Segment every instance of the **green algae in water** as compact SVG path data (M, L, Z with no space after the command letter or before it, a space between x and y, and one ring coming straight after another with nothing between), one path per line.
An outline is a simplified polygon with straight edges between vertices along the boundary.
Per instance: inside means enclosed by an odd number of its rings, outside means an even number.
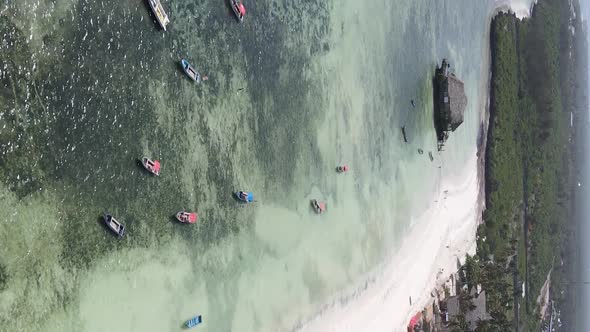
M276 51L293 43L287 26L272 24L287 15L275 10L253 22L252 28L262 32L241 35L222 32L239 27L232 18L221 14L208 17L215 24L203 24L199 34L169 33L165 37L150 24L149 9L118 3L107 9L99 2L87 2L82 6L72 6L56 25L33 38L42 44L32 44L7 14L0 16L0 36L4 36L0 58L0 68L4 68L0 90L0 149L0 178L7 211L13 211L15 217L2 224L1 234L8 245L0 251L2 257L27 259L6 263L6 282L1 301L0 331L40 329L39 322L52 315L57 316L77 300L78 278L107 256L129 250L156 249L173 241L214 246L228 236L252 225L255 209L237 209L230 192L249 183L240 172L246 157L258 182L248 187L267 188L272 195L294 181L284 162L296 152L298 144L309 144L307 133L313 122L307 110L304 114L297 96L309 94L309 81L300 77L310 50L293 48L292 53ZM176 62L187 53L202 68L217 68L207 85L188 85ZM100 215L106 209L119 216L128 229L128 236L120 242L100 225ZM164 160L163 176L157 179L145 175L135 161L145 154ZM188 228L173 222L173 213L184 208L197 209L201 217L198 225ZM290 27L307 34L318 34L317 24L300 22ZM251 104L239 111L233 92L239 88ZM208 289L211 298L229 297L234 286L223 289ZM201 150L199 167L186 164L186 154ZM229 129L243 125L242 134L257 139L242 147L239 131ZM220 55L234 52L229 45L240 45L243 52L228 58ZM179 12L176 18L179 26L189 19L189 12ZM260 113L271 115L277 105L284 105L281 113L258 120ZM195 136L178 135L177 129L181 125ZM207 9L201 4L186 9L201 12ZM327 18L326 5L320 4L323 19ZM159 114L167 118L164 126L157 121ZM297 13L303 8L290 6L285 9ZM290 69L276 75L288 61ZM228 109L235 111L228 117L220 113ZM7 238L17 231L25 237ZM226 313L230 314L236 309L229 305ZM256 65L241 66L243 60ZM320 32L316 44L323 44ZM184 182L197 184L188 189ZM207 114L212 109L222 115ZM313 53L323 48L314 45ZM174 45L184 45L180 51Z
M9 277L8 273L4 264L0 264L0 291L2 291L7 288L6 287Z
M0 236L11 245L0 249L0 263L6 265L7 285L0 295L0 330L43 330L39 323L46 318L55 331L103 330L108 324L102 314L107 306L116 315L120 303L132 317L125 317L122 327L112 326L112 330L142 327L150 330L153 317L139 318L153 306L164 313L157 322L163 331L173 329L197 307L208 316L209 327L226 331L232 329L232 318L245 321L245 330L261 330L280 315L274 311L317 301L378 259L384 233L381 221L391 215L356 210L357 200L362 208L375 202L369 194L380 191L373 181L380 176L387 193L393 188L391 157L404 159L402 152L385 143L398 118L380 111L387 100L382 87L367 78L374 70L369 54L362 62L344 62L345 67L326 68L314 58L342 48L331 38L332 2L311 1L297 2L276 1L253 3L249 10L252 19L238 25L229 9L212 2L173 1L165 4L174 21L166 34L156 28L148 7L119 1L111 3L88 1L71 3L47 30L10 23L11 16L1 23L16 31L9 36L21 45L2 60L35 70L10 73L19 76L16 99L7 82L0 86L2 103L14 103L22 112L6 115L8 131L0 130L0 143L22 141L0 168L2 209L13 216L0 225ZM336 203L358 194L354 189L363 190L350 209L334 209L326 218L307 220L309 203L298 204L302 197L334 193ZM322 119L336 112L348 124L340 134L349 145L363 144L362 153L346 151L323 130ZM336 186L331 164L342 155L363 160L353 177L340 178ZM100 225L100 214L108 209L128 227L128 236L120 241ZM199 86L188 83L177 62L186 56L211 80ZM239 189L255 190L262 202L256 207L237 208L230 192ZM145 155L163 160L162 177L148 177L136 161ZM183 208L199 211L200 222L192 228L175 222L172 215ZM301 242L320 234L324 237L306 245L322 244L317 255L307 256ZM416 58L432 57L428 52L406 48L414 56L395 64L408 69ZM330 104L328 93L345 91L355 96L335 96L344 100L342 110ZM325 87L341 83L366 94L367 104L354 104L358 91ZM359 34L353 49L371 46L372 38ZM346 31L357 29L356 20L367 18L357 8ZM363 72L350 77L337 74L363 64ZM401 95L423 89L403 82L404 89L394 88ZM351 215L361 214L368 221L346 224ZM368 243L359 249L351 244L359 234ZM360 131L365 120L378 130ZM348 80L334 83L323 75L331 75ZM391 33L379 27L378 33Z
M4 268L3 276L11 276L4 279L5 283L4 289L0 294L0 331L25 331L42 328L41 322L48 314L61 309L68 304L76 285L76 273L62 268L58 262L63 249L59 239L59 233L62 221L56 208L57 204L53 196L47 193L40 193L23 199L19 198L12 192L0 187L0 209L5 217L0 224L0 255L1 263Z
M19 197L23 197L39 189L43 181L44 173L40 167L34 167L39 163L41 154L40 141L44 139L35 134L43 127L43 104L37 92L38 87L35 81L31 55L22 32L4 15L0 15L0 36L4 36L0 43L0 180L17 193Z

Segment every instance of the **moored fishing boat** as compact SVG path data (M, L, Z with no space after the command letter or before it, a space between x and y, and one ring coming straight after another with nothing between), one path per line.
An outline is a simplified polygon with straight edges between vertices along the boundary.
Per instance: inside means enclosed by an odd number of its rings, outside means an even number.
M240 191L236 191L238 192L234 192L235 197L242 202L247 203L252 202L254 201L254 197L252 192Z
M124 237L125 233L125 228L123 224L122 224L114 218L111 214L107 213L103 214L103 219L108 228L120 237Z
M315 199L311 199L311 204L314 210L317 214L320 214L324 212L326 208L326 204Z
M347 165L341 165L337 167L336 170L338 173L342 173L347 172L349 168L348 167Z
M183 59L182 58L181 62L183 69L187 76L188 76L194 81L198 83L202 82L201 81L201 77L199 73L193 68L187 60Z
M194 327L199 324L202 323L202 316L200 315L198 315L186 321L185 326L188 328L190 328Z
M163 6L161 5L160 0L148 0L148 1L153 12L158 22L163 29L165 31L166 31L166 27L168 23L170 23L169 19L167 15L164 10Z
M194 224L198 220L198 216L197 213L193 212L189 212L181 211L176 214L176 219L181 222L183 223L187 223Z
M161 175L160 174L160 162L157 160L152 160L146 157L142 157L142 163L145 169L151 173L157 176Z
M245 15L246 11L245 7L243 3L237 0L230 0L231 6L234 13L239 22L242 22Z

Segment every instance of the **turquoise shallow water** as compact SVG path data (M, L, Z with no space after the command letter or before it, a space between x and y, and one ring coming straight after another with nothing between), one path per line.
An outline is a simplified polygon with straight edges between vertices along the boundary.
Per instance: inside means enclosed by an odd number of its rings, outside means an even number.
M8 1L0 5L0 150L1 207L0 244L0 331L156 331L180 329L183 322L198 312L205 316L201 331L285 331L300 325L337 291L359 280L397 246L413 216L427 206L442 174L454 172L474 151L479 121L478 101L490 5L466 1L303 1L247 1L248 14L243 24L236 23L227 4L221 1L190 2L185 0L163 2L172 22L166 34L153 23L147 3L140 1L49 1ZM449 57L456 73L465 81L470 102L463 126L453 135L444 154L431 163L426 153L436 150L432 114L431 74L440 58ZM99 224L99 217L108 209L128 227L128 238L118 241ZM177 63L184 56L210 80L198 87L187 80ZM144 154L162 160L161 177L149 177L136 163ZM231 192L240 188L255 191L257 203L242 208L232 199ZM198 225L177 225L172 216L180 209L196 210L200 216ZM329 213L317 217L310 209L310 198L326 199ZM333 169L343 161L352 167L349 174L337 175ZM407 128L410 144L403 144L400 127ZM445 168L436 168L444 157Z

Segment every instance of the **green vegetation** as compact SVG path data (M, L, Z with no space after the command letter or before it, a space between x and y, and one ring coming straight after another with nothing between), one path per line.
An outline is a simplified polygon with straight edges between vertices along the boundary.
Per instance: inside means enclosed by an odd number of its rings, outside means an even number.
M576 100L584 96L587 85L577 83L576 72L588 73L578 67L587 55L576 50L578 38L586 39L583 33L572 36L570 25L580 28L581 22L573 17L568 3L556 0L544 0L535 5L532 17L521 21L511 14L500 13L493 19L491 29L492 71L490 117L486 155L486 210L484 214L484 224L479 228L478 252L476 257L468 259L465 269L470 288L480 283L487 292L487 308L493 319L479 327L478 331L496 331L513 329L514 318L525 331L538 330L541 323L536 299L549 271L553 270L552 297L559 303L563 281L567 276L554 268L564 256L568 224L571 219L571 193L573 186L573 147L570 143L572 131L569 127L570 112L576 112ZM525 282L526 294L524 302L520 296L521 282ZM515 309L515 300L520 302L520 309Z

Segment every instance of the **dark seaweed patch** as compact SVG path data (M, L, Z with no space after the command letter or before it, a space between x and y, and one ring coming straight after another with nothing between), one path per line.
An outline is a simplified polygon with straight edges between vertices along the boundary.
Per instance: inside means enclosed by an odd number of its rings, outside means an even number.
M1 264L0 265L0 291L2 291L6 289L6 285L9 279L9 276L5 265Z

